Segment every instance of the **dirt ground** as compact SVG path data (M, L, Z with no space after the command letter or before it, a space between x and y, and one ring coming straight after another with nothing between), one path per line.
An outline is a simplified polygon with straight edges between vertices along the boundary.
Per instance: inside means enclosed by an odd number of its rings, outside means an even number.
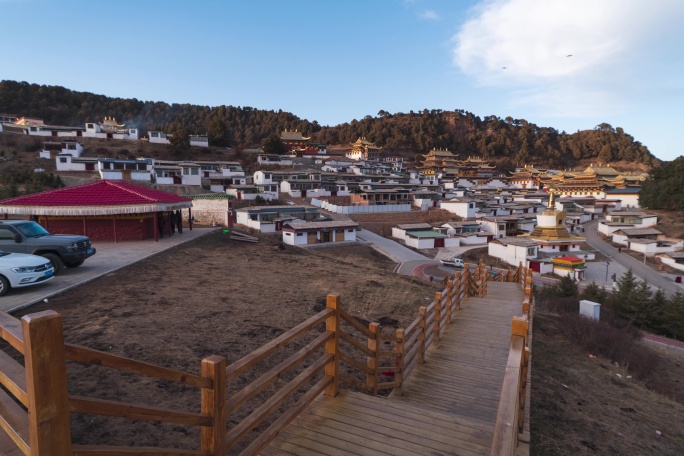
M653 350L651 355L660 360L659 374L660 390L665 389L666 394L657 394L629 376L625 365L617 365L602 357L591 358L587 352L559 335L558 325L564 324L562 318L556 315L539 313L535 315L532 354L531 456L617 455L672 456L684 454L684 431L681 424L684 419L684 389L681 384L684 373L684 356Z
M340 293L344 309L364 321L383 321L388 331L405 326L416 317L418 307L429 302L438 287L392 273L395 264L368 247L359 245L312 249L286 248L284 252L273 249L274 239L264 235L260 244L238 243L218 232L126 268L25 310L23 314L52 309L64 316L65 341L199 375L200 360L212 354L225 356L230 364L324 308L327 293ZM199 411L199 390L179 384L126 374L99 367L70 363L68 367L70 393L81 395L188 411ZM136 445L196 448L199 441L198 428L74 414L72 432L74 441L83 444ZM264 366L251 376L241 377L229 386L229 395L265 370ZM231 416L229 422L235 424L243 415ZM284 359L285 354L272 360L269 366Z

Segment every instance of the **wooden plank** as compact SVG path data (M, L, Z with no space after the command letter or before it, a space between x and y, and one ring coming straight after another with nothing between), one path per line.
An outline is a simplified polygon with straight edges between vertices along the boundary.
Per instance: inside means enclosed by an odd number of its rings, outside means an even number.
M237 409L269 385L282 378L289 372L304 360L311 356L334 336L333 332L327 331L279 364L262 375L256 380L241 390L230 397L227 402L228 412L230 414L234 413Z
M167 448L145 447L130 447L108 446L82 445L73 445L73 456L134 456L138 455L159 456L210 456L206 452L194 450Z
M10 452L17 448L24 454L29 454L29 421L27 412L22 409L7 393L0 389L0 431L4 436L0 441L2 451L0 454L4 454L5 451Z
M260 433L259 437L252 442L241 454L248 455L256 454L259 450L268 444L271 440L315 399L323 392L328 385L334 381L333 377L328 376L324 376L297 401L293 406L289 408L264 431Z
M356 339L352 336L343 331L340 331L340 339L345 342L350 344L356 349L360 351L367 356L374 356L375 354L374 352L361 342Z
M286 385L276 394L272 396L263 404L252 412L248 417L244 419L236 426L230 429L227 434L228 447L231 447L259 424L269 415L275 411L281 404L313 377L321 371L332 361L334 356L329 353L325 354Z
M199 413L177 411L169 409L143 406L142 405L99 399L76 396L69 396L70 410L73 413L93 414L94 415L120 417L141 420L210 427L212 426L212 420L210 416Z
M354 359L348 356L343 353L339 353L339 360L361 371L366 374L373 374L375 371L371 368L361 362Z
M334 314L334 310L328 308L323 310L256 350L237 361L227 367L227 380L229 381L234 378L260 361L282 348L311 330L313 328L322 323L329 317Z
M340 381L356 388L360 390L364 390L365 386L365 382L358 378L351 375L340 373L339 378Z
M195 375L162 367L116 355L73 344L65 344L66 348L66 355L68 360L101 366L141 375L173 381L202 388L212 388L211 380Z
M440 451L462 454L486 454L487 446L467 441L467 433L459 434L456 430L447 433L439 432L430 424L402 416L365 408L361 406L354 407L344 402L335 402L334 406L327 404L323 407L318 406L308 409L312 414L327 417L369 429L374 429L378 432L399 439L411 442L418 442Z
M0 351L0 383L23 404L26 406L28 405L28 396L26 390L26 379L25 368L6 353L4 351Z
M0 337L8 342L16 350L23 354L24 352L24 346L21 322L16 318L5 312L0 312Z
M364 337L369 337L372 335L369 329L356 320L357 319L342 309L340 309L340 315L343 321L351 326L358 331L362 333Z

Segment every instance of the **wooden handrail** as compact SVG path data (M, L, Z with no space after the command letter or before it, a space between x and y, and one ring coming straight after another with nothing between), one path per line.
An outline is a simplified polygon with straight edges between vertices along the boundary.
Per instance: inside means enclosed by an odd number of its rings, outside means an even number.
M516 452L520 406L520 398L519 391L522 378L522 363L525 346L523 337L514 335L511 338L511 345L508 358L497 415L492 444L489 456L513 456Z
M0 366L3 366L0 370L0 383L16 398L25 406L28 406L28 396L26 390L26 376L24 367L3 351L0 351Z
M148 363L108 353L74 344L65 344L67 360L88 364L101 366L135 374L144 375L150 377L168 380L196 387L212 389L212 380L199 376L158 366Z
M17 319L5 312L0 312L0 337L6 341L15 349L22 354L24 354L24 340L23 338L21 321Z
M329 340L333 337L332 332L326 331L317 338L274 367L244 388L230 397L227 402L228 413L234 413L239 407L259 393L265 388L279 379L296 367L303 361L311 356Z
M286 400L312 378L323 370L328 364L334 360L334 355L327 353L303 371L263 404L252 412L249 416L227 432L226 437L228 447L231 447L262 422Z
M27 412L22 409L10 396L2 390L0 390L0 432L5 432L9 438L24 454L28 455L30 451L29 446L29 420Z
M361 342L350 335L343 331L340 331L340 339L360 351L367 356L374 356L376 353Z
M347 312L340 308L340 315L342 320L364 335L366 337L371 337L372 335L371 331L356 320L356 318L351 315Z
M322 323L329 317L334 314L334 310L327 308L318 313L259 348L251 353L231 364L227 368L227 379L230 380L236 377L246 370L275 352L279 349L284 347L308 332L314 327Z
M109 416L126 418L139 420L154 421L179 424L205 426L212 426L211 416L190 412L184 412L167 409L153 407L149 407L121 402L77 396L69 396L70 412L105 416Z

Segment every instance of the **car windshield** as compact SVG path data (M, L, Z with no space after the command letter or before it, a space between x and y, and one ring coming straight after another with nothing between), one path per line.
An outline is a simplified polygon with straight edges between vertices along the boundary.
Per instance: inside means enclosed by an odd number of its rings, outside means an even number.
M24 223L15 225L18 230L26 237L39 237L49 235L49 233L42 226L35 222L28 222Z

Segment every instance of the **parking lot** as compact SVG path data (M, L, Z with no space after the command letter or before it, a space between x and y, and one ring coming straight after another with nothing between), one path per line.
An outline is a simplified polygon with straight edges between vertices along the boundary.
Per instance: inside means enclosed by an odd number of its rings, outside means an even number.
M49 282L33 286L13 289L0 299L0 311L10 312L42 301L71 288L94 280L102 276L137 262L180 244L190 241L216 230L216 228L193 228L193 230L184 230L183 233L161 239L157 243L152 240L114 243L94 242L93 246L97 249L96 255L87 259L82 266L72 269L65 268L62 273Z

